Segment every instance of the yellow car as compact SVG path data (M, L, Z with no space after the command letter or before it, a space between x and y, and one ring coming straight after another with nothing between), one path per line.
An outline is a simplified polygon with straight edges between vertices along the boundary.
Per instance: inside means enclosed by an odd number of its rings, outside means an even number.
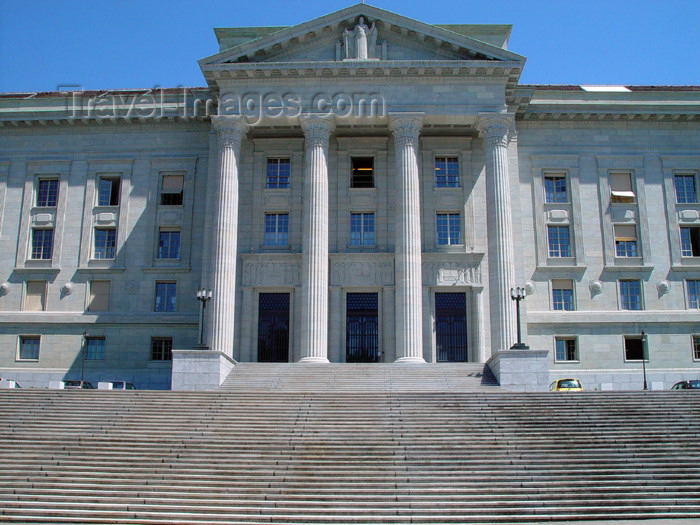
M550 391L582 391L583 387L578 379L567 378L565 379L559 379L550 384Z

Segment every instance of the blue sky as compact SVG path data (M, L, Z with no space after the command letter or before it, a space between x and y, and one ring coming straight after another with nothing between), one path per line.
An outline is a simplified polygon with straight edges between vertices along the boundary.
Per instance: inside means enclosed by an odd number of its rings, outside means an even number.
M354 1L312 0L299 2L270 0L126 1L27 0L21 1L0 0L0 91L52 91L60 85L73 85L88 89L104 89L197 86L205 84L196 60L219 51L212 27L294 25L351 5ZM591 84L700 85L700 0L469 0L449 1L375 0L366 3L427 23L489 23L513 25L509 49L528 58L520 83L537 84Z

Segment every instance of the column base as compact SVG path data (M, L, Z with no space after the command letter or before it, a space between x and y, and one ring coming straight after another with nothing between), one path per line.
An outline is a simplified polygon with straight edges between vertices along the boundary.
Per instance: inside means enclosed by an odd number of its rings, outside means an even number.
M419 357L400 357L395 360L394 363L426 363L426 362L423 358Z
M327 364L331 362L326 358L320 357L305 357L300 359L298 362L301 363L322 363Z

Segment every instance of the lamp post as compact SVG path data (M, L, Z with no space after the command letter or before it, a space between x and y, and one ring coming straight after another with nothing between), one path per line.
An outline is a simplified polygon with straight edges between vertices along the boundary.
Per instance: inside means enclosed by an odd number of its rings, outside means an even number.
M511 299L516 302L516 310L517 332L517 343L511 346L511 349L529 349L529 346L522 343L521 338L521 329L520 306L520 302L525 299L525 289L521 287L510 288L510 293Z
M647 336L643 330L641 332L642 351L643 373L643 390L648 390L647 378L646 371L647 349Z
M212 298L212 291L203 288L197 291L197 300L201 302L199 321L199 340L198 347L204 347L204 311L206 307L206 303Z

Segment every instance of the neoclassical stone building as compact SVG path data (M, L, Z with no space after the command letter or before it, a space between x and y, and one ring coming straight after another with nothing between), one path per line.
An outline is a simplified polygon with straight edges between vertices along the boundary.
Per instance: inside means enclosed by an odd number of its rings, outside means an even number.
M200 61L207 88L1 94L0 103L0 375L36 387L57 379L130 380L141 388L214 388L237 361L329 362L488 362L516 342L516 307L510 288L523 287L522 332L532 354L545 361L551 377L579 376L587 389L640 389L644 342L648 350L647 374L652 388L667 388L679 379L700 377L700 89L696 87L519 85L525 58L506 49L510 25L428 25L362 3L293 27L215 29L221 51ZM211 291L211 301L198 302L197 290Z

